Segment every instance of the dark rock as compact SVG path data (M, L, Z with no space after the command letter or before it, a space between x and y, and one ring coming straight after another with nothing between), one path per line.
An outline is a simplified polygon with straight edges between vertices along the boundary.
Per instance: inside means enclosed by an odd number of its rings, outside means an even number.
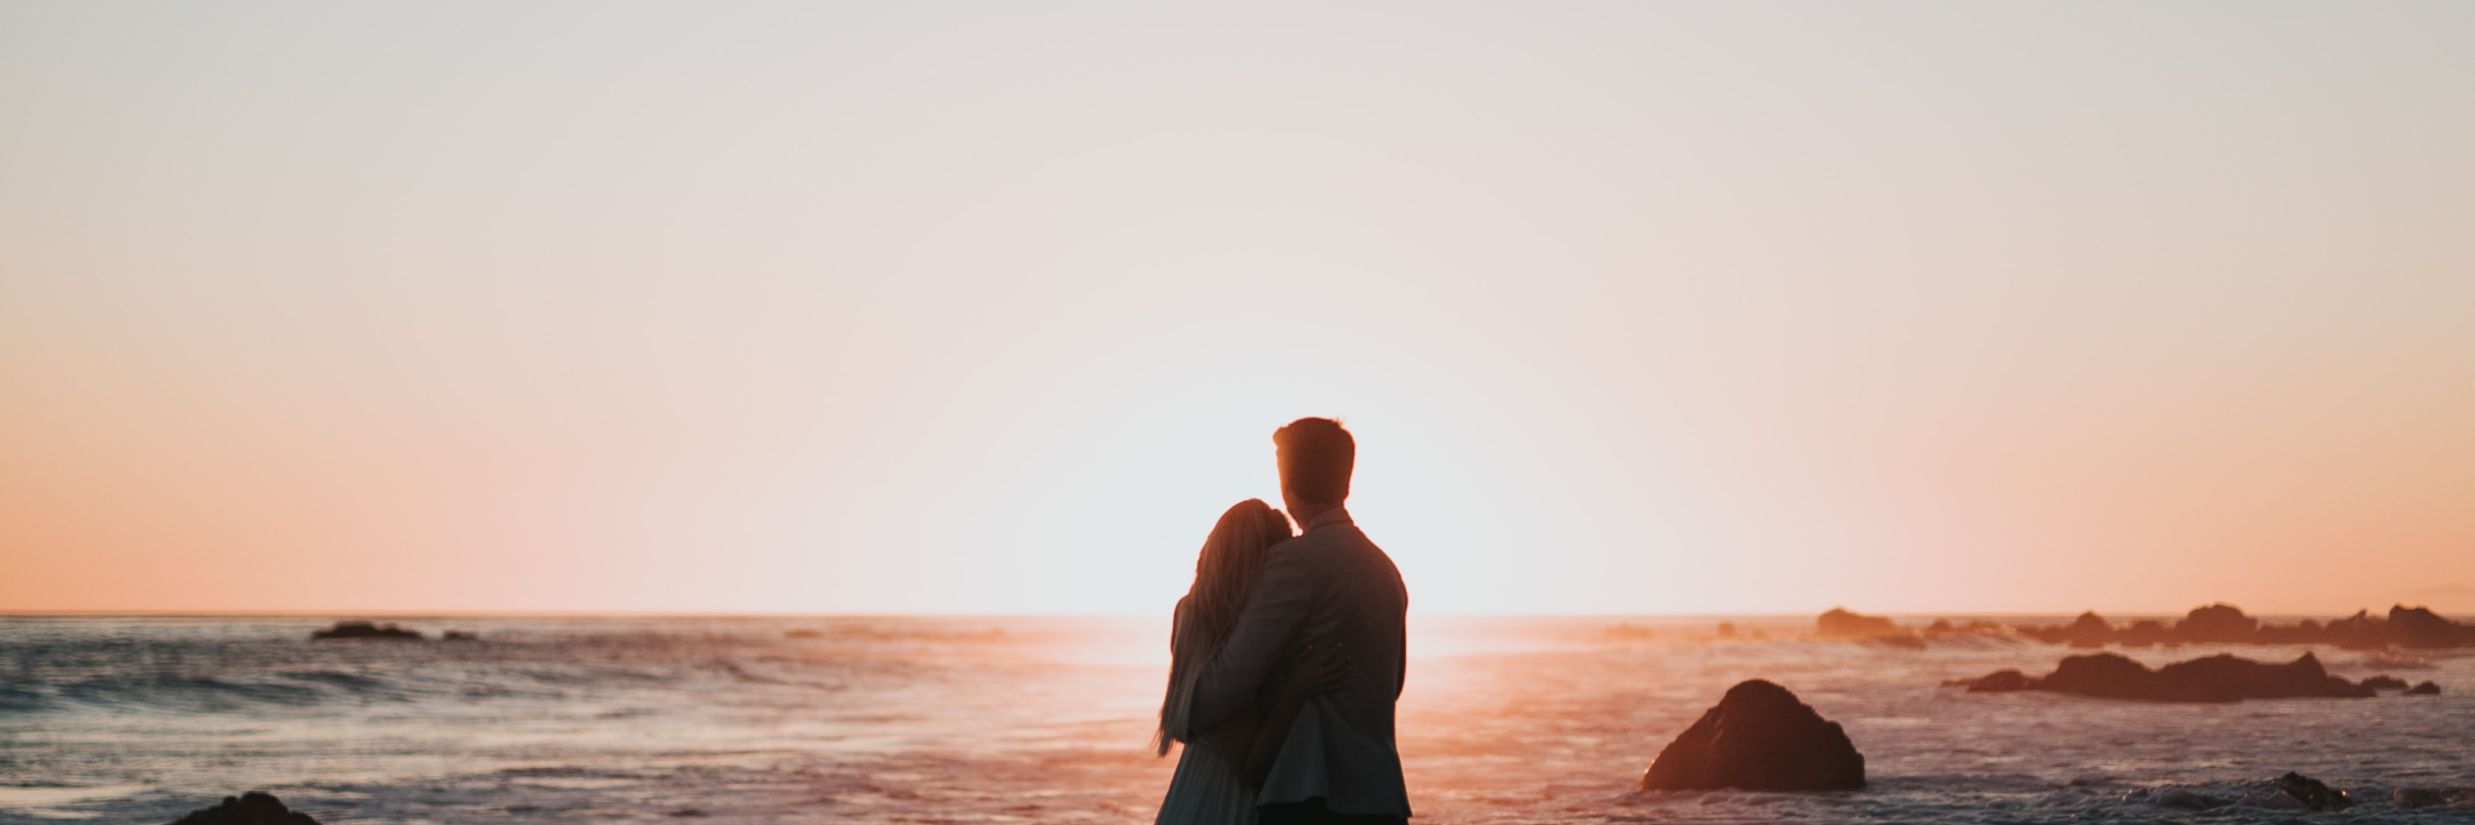
M2464 643L2462 628L2426 608L2392 605L2383 632L2384 640L2396 646L2411 648L2448 648Z
M2006 669L1972 680L1958 680L1952 684L1965 685L1968 692L2011 692L2031 689L2031 680L2021 671L2014 669Z
M479 641L479 637L474 633L468 631L454 630L448 630L440 637L444 641Z
M419 632L403 628L391 623L381 624L357 621L339 621L330 628L313 632L311 638L315 640L336 640L359 639L417 641L424 638Z
M2322 641L2355 650L2377 650L2387 647L2387 642L2382 638L2385 623L2370 616L2368 610L2361 610L2347 618L2332 621L2324 625Z
M2259 621L2245 614L2233 605L2219 603L2192 609L2186 618L2174 627L2174 634L2181 641L2189 643L2236 643L2253 641L2259 632Z
M1838 724L1827 721L1788 690L1765 680L1747 680L1730 689L1720 702L1660 752L1640 783L1645 791L1730 788L1773 791L1853 790L1865 785L1863 759Z
M2261 663L2224 654L2170 664L2155 670L2119 654L2096 654L2065 657L2054 672L2042 678L2028 678L2016 671L2000 671L1967 683L1971 692L1999 692L2015 690L2050 691L2103 698L2179 702L2229 702L2247 699L2290 698L2360 698L2373 696L2373 690L2328 674L2314 655L2306 653L2293 662L2284 665Z
M2400 808L2466 807L2475 805L2475 790L2414 787L2397 789L2392 792L2391 805Z
M2153 689L2154 673L2145 666L2127 657L2116 654L2094 654L2065 657L2058 665L2055 671L2045 677L2032 680L2026 689L2052 691L2115 698L2137 698Z
M2359 683L2363 687L2378 690L2403 690L2408 687L2408 683L2401 679L2386 675L2376 675L2364 679Z
M2437 695L2441 693L2441 688L2433 681L2424 681L2405 691L2405 695Z
M2142 619L2136 621L2122 632L2120 639L2125 646L2148 647L2163 643L2169 640L2170 630L2164 623L2153 619Z
M2068 624L2015 626L2008 630L2043 642L2095 649L2112 643L2128 647L2173 646L2188 644L2332 645L2352 650L2380 650L2390 648L2432 649L2475 646L2475 625L2456 623L2423 607L2392 606L2385 619L2362 610L2349 617L2325 622L2304 618L2291 625L2266 625L2233 605L2219 603L2196 608L2172 626L2152 620L2139 620L2126 627L2113 627L2094 611L2084 613ZM1850 625L1844 631L1873 636L1883 631ZM1873 618L1845 614L1858 621Z
M2191 810L2208 810L2232 804L2228 799L2199 793L2185 789L2176 788L2163 791L2153 797L2154 803L2161 806Z
M274 796L258 791L250 791L238 797L225 797L220 804L191 812L174 821L169 825L318 825L317 821L308 815L292 811L285 806Z
M2274 780L2273 785L2278 791L2300 803L2306 809L2316 811L2342 810L2353 805L2355 801L2345 791L2332 788L2324 783L2293 772L2289 772Z
M2062 638L2074 647L2083 648L2101 648L2112 638L2114 631L2113 626L2101 616L2093 611L2083 613L2070 625L2063 630Z
M1822 638L1841 639L1861 639L1881 636L1900 635L1901 631L1892 620L1886 617L1863 615L1841 608L1834 608L1817 617L1816 634Z

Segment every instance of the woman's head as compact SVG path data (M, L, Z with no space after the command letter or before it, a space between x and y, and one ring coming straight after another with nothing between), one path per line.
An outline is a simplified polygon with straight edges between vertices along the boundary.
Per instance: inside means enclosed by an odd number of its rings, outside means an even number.
M1169 741L1184 735L1191 679L1227 639L1263 570L1271 546L1292 536L1288 518L1259 499L1247 499L1229 508L1218 520L1199 553L1195 580L1182 603L1172 641L1172 666L1155 741L1156 753L1166 755Z
M1198 555L1196 577L1188 595L1188 609L1192 617L1223 632L1246 601L1271 546L1292 536L1286 516L1259 499L1247 499L1228 508L1216 523Z

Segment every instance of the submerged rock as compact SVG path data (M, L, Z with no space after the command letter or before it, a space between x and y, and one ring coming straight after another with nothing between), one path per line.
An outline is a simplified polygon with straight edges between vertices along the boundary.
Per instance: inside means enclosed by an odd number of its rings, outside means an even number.
M2223 786L2171 787L2139 791L2126 795L2126 799L2145 797L2150 802L2159 806L2194 811L2212 810L2226 807L2279 810L2338 811L2353 807L2358 801L2347 792L2292 771L2273 779L2240 783L2231 787Z
M1787 689L1763 680L1747 680L1730 689L1721 701L1661 751L1643 777L1641 786L1645 791L1731 788L1773 791L1853 790L1865 786L1863 759L1838 724L1826 720Z
M479 641L478 635L472 632L457 630L446 630L440 638L444 641Z
M328 629L314 631L310 637L314 640L331 640L362 639L418 641L424 638L419 632L403 628L391 623L385 624L375 624L370 621L338 621Z
M2424 681L2405 691L2405 695L2417 696L2428 695L2438 695L2441 691L2440 687L2433 681Z
M190 812L169 825L319 825L313 817L287 809L275 796L259 791L250 791L238 797L226 797L218 805Z
M2475 790L2415 787L2397 789L2392 792L2391 805L2400 808L2468 807L2475 806Z
M2355 802L2347 792L2332 788L2324 783L2289 771L2272 782L2274 788L2306 809L2316 811L2341 810L2352 806Z
M2174 788L2156 793L2152 798L2153 803L2161 806L2191 810L2207 810L2231 805L2233 800L2200 793L2186 789Z
M2329 674L2310 652L2284 665L2261 663L2224 654L2170 664L2155 670L2124 656L2109 653L2065 657L2054 672L2042 678L2029 678L2015 670L1999 671L1977 679L1960 682L1971 692L2048 691L2104 698L2178 702L2229 702L2247 699L2290 698L2362 698L2374 695L2374 690Z

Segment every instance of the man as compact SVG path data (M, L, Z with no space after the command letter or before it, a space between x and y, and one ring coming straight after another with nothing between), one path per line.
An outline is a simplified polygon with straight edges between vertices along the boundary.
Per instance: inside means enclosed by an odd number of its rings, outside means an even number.
M1354 523L1344 507L1354 466L1354 439L1336 420L1303 417L1274 433L1284 503L1303 533L1270 549L1265 569L1228 640L1198 677L1191 707L1191 728L1207 729L1253 698L1277 665L1292 658L1310 638L1339 644L1351 657L1342 689L1310 699L1292 724L1257 798L1261 825L1404 823L1410 814L1394 733L1395 705L1404 682L1406 590L1393 563Z

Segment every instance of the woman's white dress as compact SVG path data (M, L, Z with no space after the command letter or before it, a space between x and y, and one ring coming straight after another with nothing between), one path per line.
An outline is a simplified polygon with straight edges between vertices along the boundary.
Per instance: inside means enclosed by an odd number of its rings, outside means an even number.
M1203 734L1198 742L1182 747L1176 769L1156 820L1156 825L1252 825L1256 822L1255 793L1246 787L1236 766L1230 763L1213 735L1221 730Z

